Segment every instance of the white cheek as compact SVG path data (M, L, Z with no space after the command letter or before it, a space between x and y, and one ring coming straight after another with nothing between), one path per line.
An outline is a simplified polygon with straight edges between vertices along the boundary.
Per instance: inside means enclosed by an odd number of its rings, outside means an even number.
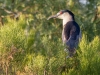
M57 13L57 15L60 15L60 13Z
M59 19L63 19L63 16L61 15L58 16Z

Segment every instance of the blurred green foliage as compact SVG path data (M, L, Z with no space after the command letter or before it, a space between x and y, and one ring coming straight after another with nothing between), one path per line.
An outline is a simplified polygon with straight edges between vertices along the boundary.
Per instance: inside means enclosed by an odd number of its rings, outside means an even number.
M100 53L100 42L99 44L100 38L100 33L99 35L100 29L100 24L99 26L100 20L100 1L98 0L87 0L85 4L81 3L80 0L29 0L0 0L0 51L0 75L99 75L100 73L99 71L100 67L99 62L100 64L100 57L99 59ZM66 59L67 53L64 52L64 47L62 43L61 37L62 27L62 21L55 19L49 20L48 22L47 18L51 15L56 14L59 10L63 10L61 9L68 9L72 11L75 15L76 23L77 21L80 26L82 31L82 35L83 35L79 46L77 49L77 53L74 58Z

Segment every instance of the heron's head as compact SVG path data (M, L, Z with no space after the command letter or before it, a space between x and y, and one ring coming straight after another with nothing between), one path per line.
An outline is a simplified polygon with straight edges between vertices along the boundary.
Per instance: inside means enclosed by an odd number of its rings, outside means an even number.
M50 16L47 20L51 19L52 18L65 19L67 18L68 20L68 18L74 20L74 15L71 11L67 10L62 10L60 11L55 15Z

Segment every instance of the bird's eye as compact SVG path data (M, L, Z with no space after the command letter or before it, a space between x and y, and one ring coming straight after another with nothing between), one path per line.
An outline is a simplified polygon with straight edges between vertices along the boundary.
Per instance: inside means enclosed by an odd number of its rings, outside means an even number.
M59 12L59 13L56 14L59 15L63 14L63 12Z
M63 14L63 12L60 12L60 14Z

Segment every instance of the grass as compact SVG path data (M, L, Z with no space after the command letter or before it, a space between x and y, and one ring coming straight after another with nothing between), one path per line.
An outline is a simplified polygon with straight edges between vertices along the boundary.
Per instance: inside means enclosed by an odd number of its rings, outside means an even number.
M85 34L83 36L79 45L79 47L77 50L77 55L73 58L71 58L67 60L65 60L65 54L61 39L60 40L58 36L55 37L51 35L43 34L46 33L46 32L41 29L41 31L38 31L39 27L34 28L30 28L27 32L27 26L28 26L25 19L23 18L18 21L7 20L10 21L2 27L0 29L0 74L3 75L7 74L10 75L32 75L48 75L70 75L99 75L100 73L99 68L100 70L100 64L99 66L100 60L100 40L98 36L96 36L90 43L88 40ZM41 32L42 31L44 32Z

